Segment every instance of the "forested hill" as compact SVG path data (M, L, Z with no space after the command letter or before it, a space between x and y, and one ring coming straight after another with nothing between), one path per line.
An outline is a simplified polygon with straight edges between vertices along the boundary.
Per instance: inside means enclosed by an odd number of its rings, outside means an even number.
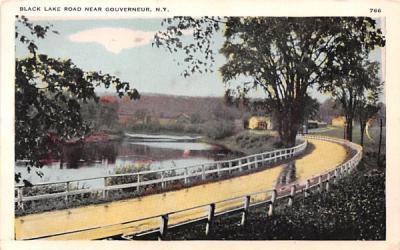
M172 118L184 114L190 116L194 115L199 116L203 119L209 119L217 117L219 118L226 119L238 118L242 117L243 112L234 106L226 106L222 97L200 97L178 96L167 95L147 94L143 94L139 100L133 101L128 98L119 99L118 97L112 96L102 96L102 100L108 100L111 102L118 102L119 106L118 111L119 115L133 115L138 112L143 111L154 117L167 118Z

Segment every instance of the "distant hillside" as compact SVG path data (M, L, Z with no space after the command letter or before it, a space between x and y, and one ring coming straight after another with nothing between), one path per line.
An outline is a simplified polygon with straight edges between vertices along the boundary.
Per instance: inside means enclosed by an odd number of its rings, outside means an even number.
M119 99L118 97L110 96L105 97L108 101L117 100L119 104L118 114L125 116L132 116L139 111L144 111L153 117L166 118L173 118L185 114L189 116L196 115L204 120L216 118L225 118L237 119L242 117L243 113L238 108L229 106L226 105L222 97L200 97L178 96L165 95L145 94L141 96L140 100L133 101L128 98Z

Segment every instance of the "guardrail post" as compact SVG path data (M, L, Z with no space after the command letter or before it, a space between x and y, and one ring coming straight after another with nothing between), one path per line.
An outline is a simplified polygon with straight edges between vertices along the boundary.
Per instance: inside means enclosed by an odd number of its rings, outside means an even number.
M267 164L269 164L271 160L270 157L271 159L271 155L272 154L268 153L266 158L267 158L264 163Z
M221 164L219 163L217 163L217 176L220 177L220 172Z
M209 205L209 207L206 226L205 233L205 235L208 236L211 230L212 225L214 217L215 209L215 204L213 203Z
M310 193L309 195L310 181L308 178L307 180L304 194L305 198L309 197Z
M166 234L168 227L168 214L164 215L163 215L159 218L161 219L160 223L160 227L159 231L158 240L163 240Z
M250 202L250 196L246 196L244 202L243 210L242 214L241 225L243 226L245 225L248 212L248 210Z
M240 158L238 161L239 171L242 172L243 170L242 161Z
M137 176L137 192L140 192L140 173L138 173Z
M245 159L245 163L248 171L249 170L251 169L251 165L249 163L249 159L247 156Z
M184 184L188 184L188 168L187 167L183 170L185 171Z
M353 170L353 166L355 166L356 165L358 161L356 159L355 162L350 163L349 166L349 172L350 174Z
M165 189L165 183L164 179L165 171L161 171L161 188L164 189Z
M23 197L23 187L18 187L17 192L17 205L19 209L24 210Z
M107 189L106 191L107 183L107 177L104 177L103 182L104 180L104 189L102 193L102 198L105 199L107 198Z
M232 165L233 165L232 161L229 161L228 165L229 164L228 168L229 168L228 174L229 172L229 175L232 171Z
M274 204L276 200L277 192L275 188L272 192L272 196L270 201L268 213L268 216L272 216L273 214Z
M296 191L296 186L294 183L291 187L290 195L289 197L288 206L291 207L293 205L295 193Z
M329 192L330 184L331 177L331 173L329 171L328 173L326 183L326 188L325 186L326 192Z
M334 173L334 178L333 183L336 184L337 183L338 175L338 170L339 169L335 168Z
M276 151L273 153L274 159L275 164L277 161L277 153Z
M318 191L321 193L323 191L322 182L322 176L321 174L318 178Z
M203 180L207 179L205 177L205 167L206 166L202 165L202 180Z
M66 191L65 202L68 203L69 197L69 195L68 195L70 191L70 182L66 182Z

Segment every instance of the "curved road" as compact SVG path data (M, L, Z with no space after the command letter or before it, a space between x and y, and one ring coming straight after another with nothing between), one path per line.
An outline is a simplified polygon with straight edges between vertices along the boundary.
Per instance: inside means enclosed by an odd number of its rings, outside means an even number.
M210 203L255 192L273 189L285 165L275 167L247 175L170 192L108 203L30 215L15 218L16 239L28 239L44 237L54 235L45 239L96 239L119 234L127 234L140 231L144 229L154 228L159 225L159 218L134 223L118 224L125 222ZM296 181L300 182L333 168L344 161L348 155L345 146L334 143L320 140L308 139L312 151L304 156L295 160L296 176ZM206 215L207 211L202 207L191 211L170 216L169 223L173 224ZM216 212L239 205L238 201L228 202L216 207ZM265 199L268 194L254 198ZM100 227L95 229L83 230L95 227Z

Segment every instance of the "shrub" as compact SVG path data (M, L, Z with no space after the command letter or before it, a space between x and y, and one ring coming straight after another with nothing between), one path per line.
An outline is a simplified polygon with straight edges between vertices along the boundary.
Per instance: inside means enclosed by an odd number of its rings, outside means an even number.
M203 129L203 133L208 137L212 139L221 139L228 136L232 135L234 132L234 126L232 122L233 121L223 120L210 120L212 121L207 121L204 125Z

